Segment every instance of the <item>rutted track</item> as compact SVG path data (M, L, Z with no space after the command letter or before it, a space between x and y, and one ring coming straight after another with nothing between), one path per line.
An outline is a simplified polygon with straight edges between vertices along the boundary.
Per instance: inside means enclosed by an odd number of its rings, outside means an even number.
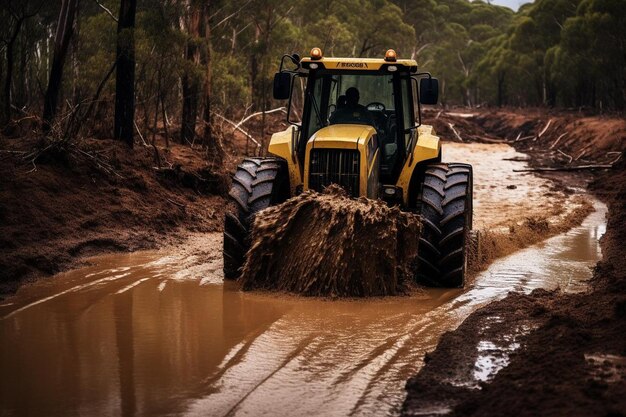
M332 415L397 413L404 397L404 381L420 367L424 354L435 346L442 333L458 326L472 311L515 290L527 292L535 288L561 288L577 292L591 275L589 268L600 256L597 240L603 232L605 206L595 202L596 211L580 227L497 261L463 290L426 290L411 296L355 301L332 301L240 292L234 283L223 284L219 275L221 267L220 234L209 234L201 263L187 253L148 252L95 258L92 266L60 275L55 279L27 287L0 305L0 414L38 415L107 414L169 414L214 415L239 414ZM465 160L475 165L475 225L479 228L502 228L513 219L550 212L558 219L557 207L569 209L566 196L548 181L510 171L521 162L501 161L518 155L510 148L503 145L447 145L443 159Z

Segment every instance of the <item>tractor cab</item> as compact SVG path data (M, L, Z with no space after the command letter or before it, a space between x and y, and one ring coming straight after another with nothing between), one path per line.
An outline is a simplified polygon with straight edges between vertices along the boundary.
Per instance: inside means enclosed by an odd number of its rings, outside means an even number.
M307 181L305 174L307 166L307 144L312 149L319 147L332 147L329 135L334 135L334 146L358 149L361 142L376 153L376 180L383 183L395 184L408 157L416 144L419 128L421 124L420 104L435 104L437 100L437 81L427 73L418 73L415 60L397 59L395 51L389 50L382 59L340 58L323 58L320 48L313 48L311 56L301 59L296 55L284 55L281 63L281 67L274 80L274 98L279 99L289 99L288 121L297 129L294 150L306 184L312 189L326 186L329 179L320 178L313 173L313 181ZM301 120L295 120L293 89L299 83L305 84ZM369 184L370 192L356 192L357 187L349 185L348 176L338 182L354 194L377 198L378 184ZM351 157L344 151L331 152L331 156L312 158L314 163L318 159L328 159L328 163L342 155L342 164ZM285 69L285 60L295 65L295 69ZM358 130L357 125L368 129ZM372 137L360 137L369 133ZM423 92L419 100L418 91ZM344 172L335 174L341 176Z

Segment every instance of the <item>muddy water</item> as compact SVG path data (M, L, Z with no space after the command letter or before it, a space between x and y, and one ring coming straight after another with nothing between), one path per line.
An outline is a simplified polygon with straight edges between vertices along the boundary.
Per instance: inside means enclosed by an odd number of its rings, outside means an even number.
M93 258L92 265L22 289L16 296L0 303L0 415L283 415L368 415L393 414L404 400L404 381L420 367L424 353L432 349L443 332L453 329L477 307L505 296L511 290L528 292L538 287L580 291L591 274L590 268L600 257L598 240L604 231L606 207L594 201L596 211L579 227L495 262L465 290L426 290L411 296L357 301L333 301L241 292L231 283L223 284L219 276L220 236L208 235L199 253L182 248L180 253L149 252ZM523 214L552 198L564 198L548 192L549 184L535 177L514 175L509 169L522 163L500 160L516 154L509 147L474 145L445 150L464 154L477 160L477 221L484 225L497 225L505 219L493 201L518 199ZM506 176L499 180L491 178L496 171Z
M516 219L533 216L541 216L551 212L562 205L565 198L561 191L555 191L552 183L531 173L513 172L513 169L519 169L525 167L524 163L518 160L526 158L526 155L519 153L513 148L505 144L474 144L454 143L443 146L443 161L463 161L473 165L474 177L474 228L481 229L492 228L506 224L512 219Z

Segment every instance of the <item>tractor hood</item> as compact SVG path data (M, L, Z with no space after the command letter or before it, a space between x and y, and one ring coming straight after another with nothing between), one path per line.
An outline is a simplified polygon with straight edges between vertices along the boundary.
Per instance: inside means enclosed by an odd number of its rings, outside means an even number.
M359 143L362 147L372 135L376 134L375 128L369 125L357 124L337 124L322 128L313 135L309 140L309 145L312 149L319 148L359 149Z

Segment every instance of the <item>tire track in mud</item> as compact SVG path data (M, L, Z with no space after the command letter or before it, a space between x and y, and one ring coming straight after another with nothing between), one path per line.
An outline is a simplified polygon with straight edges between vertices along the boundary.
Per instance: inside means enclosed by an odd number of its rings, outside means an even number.
M70 291L50 301L36 304L0 322L0 334L5 342L0 348L0 367L8 371L2 375L32 375L17 382L0 376L0 410L16 415L27 409L49 410L53 416L58 393L66 393L62 416L87 408L104 415L111 411L112 397L119 403L133 397L135 409L145 414L284 414L366 415L398 412L404 398L404 381L421 367L423 356L434 347L442 334L457 327L473 310L506 295L512 289L528 292L535 288L569 287L577 291L584 283L554 280L554 270L529 281L522 270L555 262L562 251L571 252L557 264L564 274L573 271L584 281L597 257L598 220L601 224L602 206L596 206L598 211L591 216L595 226L587 225L496 261L488 270L478 274L465 290L420 290L407 296L338 301L239 291L236 283L222 283L214 272L220 265L220 234L196 236L183 247L160 251L98 258L92 266L70 272L48 282L26 287L7 305L0 306L3 315L36 301L103 279L102 284L91 286L88 301L82 291ZM509 232L509 221L522 224L527 216L551 214L555 222L573 211L571 193L537 177L513 174L509 171L521 162L503 163L501 159L520 155L505 146L446 145L443 152L461 152L463 158L448 155L448 159L475 160L477 226ZM133 380L123 382L133 387L133 396L120 397L122 373L117 334L131 328L133 336L123 339L132 344L134 359ZM505 219L497 208L500 201L510 201L516 217ZM114 301L130 304L120 311L128 312L128 317L115 317ZM115 280L121 268L132 268L132 276ZM76 385L62 375L77 374L85 384ZM585 244L589 252L578 261L580 253L571 248ZM60 360L52 361L41 358L42 349ZM120 296L115 292L140 281ZM562 212L546 210L551 205L560 205ZM122 321L131 322L132 326L119 327Z

